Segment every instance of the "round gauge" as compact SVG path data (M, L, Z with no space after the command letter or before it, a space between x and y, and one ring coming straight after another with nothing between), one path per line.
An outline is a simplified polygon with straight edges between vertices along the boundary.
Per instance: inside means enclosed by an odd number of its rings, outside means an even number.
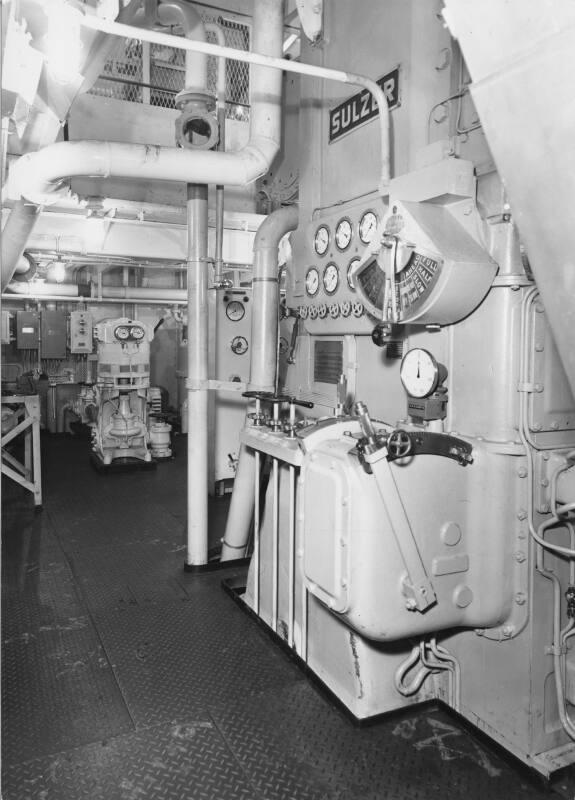
M331 263L326 266L326 267L323 273L323 285L325 292L329 295L333 295L337 290L339 283L339 269L335 264Z
M247 352L248 348L248 343L245 337L241 336L237 336L233 338L230 346L232 351L236 354L241 355Z
M314 238L314 248L316 253L321 256L325 254L329 246L329 230L326 225L321 225L316 231Z
M245 313L245 307L243 303L236 300L232 300L227 304L226 309L226 315L231 321L236 322L240 321L244 317Z
M318 270L314 266L307 271L305 282L305 286L307 294L312 297L316 295L319 289L319 274Z
M417 398L423 398L429 396L436 389L439 382L439 367L437 361L427 350L419 348L414 348L405 355L402 361L400 371L400 378L405 389L410 396Z
M356 290L355 282L351 274L353 267L359 262L360 258L355 258L350 261L347 270L347 282L349 287L352 291Z
M129 338L130 332L129 328L125 326L120 326L115 329L114 334L117 339L121 340L125 340Z
M365 244L370 243L375 233L377 227L378 221L377 215L372 210L364 212L359 224L359 236L361 241Z
M338 223L335 230L335 242L339 250L343 251L347 249L351 242L353 231L351 221L347 218L343 218Z
M137 339L135 340L140 340L144 337L145 333L144 329L140 326L133 326L130 331L132 338Z

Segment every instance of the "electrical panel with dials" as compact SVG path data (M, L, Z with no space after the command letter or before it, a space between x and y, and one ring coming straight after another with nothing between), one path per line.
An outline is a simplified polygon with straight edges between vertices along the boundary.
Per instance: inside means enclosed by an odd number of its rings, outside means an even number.
M91 312L82 310L70 312L70 352L73 354L91 353L93 349L93 321Z

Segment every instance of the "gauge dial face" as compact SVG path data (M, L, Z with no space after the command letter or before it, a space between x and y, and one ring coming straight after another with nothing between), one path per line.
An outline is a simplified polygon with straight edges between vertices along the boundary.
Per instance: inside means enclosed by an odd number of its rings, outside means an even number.
M355 281L351 274L353 267L359 262L360 258L355 258L350 261L347 270L347 281L349 288L353 291L357 290L356 289Z
M377 215L372 211L366 211L361 218L359 225L359 236L361 241L365 244L370 243L375 233L377 227L378 221Z
M319 285L320 281L319 274L318 270L312 266L307 272L305 282L305 286L307 294L312 297L316 295L319 289Z
M227 304L226 309L226 315L230 321L236 322L241 320L245 314L245 307L243 303L236 300L232 300Z
M232 339L231 346L232 351L236 354L241 355L247 352L248 348L248 343L245 337L241 336L237 336Z
M335 264L331 263L326 266L323 275L323 286L325 291L329 296L335 293L338 287L339 281L339 269Z
M400 374L401 380L405 389L410 396L417 398L423 398L429 396L437 387L439 380L439 368L436 360L428 351L420 348L416 348L409 351L403 358L400 370Z
M131 335L135 340L140 340L144 338L145 333L144 329L140 326L133 326L130 331Z
M120 326L115 329L114 334L117 339L121 340L125 340L129 338L130 334L130 329L125 326Z
M314 248L316 253L321 256L325 254L329 246L329 238L330 240L329 230L326 225L321 225L316 231L314 238Z
M338 223L335 230L335 239L336 245L341 252L347 249L351 243L353 230L351 221L347 218L343 218Z

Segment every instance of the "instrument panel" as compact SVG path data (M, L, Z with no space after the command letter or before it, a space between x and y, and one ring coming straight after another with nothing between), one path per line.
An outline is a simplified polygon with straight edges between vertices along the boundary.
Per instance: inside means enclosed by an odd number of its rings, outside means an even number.
M321 217L291 238L294 254L302 266L302 274L296 275L292 303L298 310L303 324L308 332L313 334L370 333L374 325L374 319L367 314L365 306L357 292L357 286L352 274L353 268L358 264L367 244L371 241L384 214L384 209L381 198L375 196L370 200L340 205L337 210Z

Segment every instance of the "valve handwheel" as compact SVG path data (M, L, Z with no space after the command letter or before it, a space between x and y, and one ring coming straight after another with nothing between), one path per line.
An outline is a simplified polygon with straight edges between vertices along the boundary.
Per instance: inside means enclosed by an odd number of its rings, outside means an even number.
M398 429L391 433L388 438L386 447L390 456L395 459L408 456L412 450L412 442L408 433L402 429Z

